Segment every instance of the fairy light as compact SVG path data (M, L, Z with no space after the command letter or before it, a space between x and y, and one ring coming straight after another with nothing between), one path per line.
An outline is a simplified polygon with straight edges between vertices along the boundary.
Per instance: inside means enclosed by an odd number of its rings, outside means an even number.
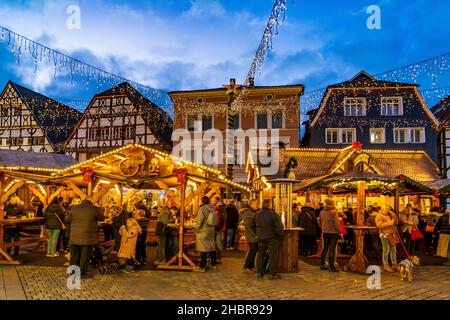
M14 179L14 180L10 182L4 190L4 192L6 192L10 189L11 189L13 185L17 183L19 181L18 179Z

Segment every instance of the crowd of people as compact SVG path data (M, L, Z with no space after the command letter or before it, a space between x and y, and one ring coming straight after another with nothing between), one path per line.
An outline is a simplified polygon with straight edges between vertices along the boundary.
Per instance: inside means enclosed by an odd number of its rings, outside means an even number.
M82 276L89 276L89 263L95 246L99 244L98 227L103 229L104 241L112 241L123 272L133 272L137 266L147 264L147 231L152 215L157 217L155 233L158 241L154 264L164 263L178 253L178 224L180 216L179 209L169 197L152 208L136 195L122 208L111 200L101 208L94 205L92 196L83 199L75 198L64 201L61 197L55 197L45 209L42 203L36 203L36 216L43 216L42 227L48 234L47 257L51 258L70 252L70 264L80 266ZM199 264L194 270L200 272L215 268L220 264L225 250L235 250L239 225L243 226L248 249L243 266L244 272L262 278L267 273L272 280L280 277L277 268L278 248L282 239L283 225L279 214L272 210L270 200L262 200L252 199L240 210L233 199L224 204L219 195L202 198L195 225L196 248L200 255ZM428 214L422 214L413 204L409 204L397 215L390 205L382 208L375 203L365 210L365 224L371 227L366 235L367 252L382 260L384 271L393 272L398 268L397 257L406 257L420 251L449 259L444 263L450 266L450 238L449 209L442 215L438 207L433 207ZM337 247L343 254L354 250L353 232L345 227L353 224L356 211L351 208L338 210L332 198L315 206L308 202L304 205L294 204L292 210L292 224L302 228L299 247L302 255L309 256L321 250L320 268L337 272ZM6 218L19 218L27 214L23 202L14 194L5 206ZM20 228L10 228L5 231L5 243L20 241ZM7 251L14 256L18 256L20 247L16 245Z

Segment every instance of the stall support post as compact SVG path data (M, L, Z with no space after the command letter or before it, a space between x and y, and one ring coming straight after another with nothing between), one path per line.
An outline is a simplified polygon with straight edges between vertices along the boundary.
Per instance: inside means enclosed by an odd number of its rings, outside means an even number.
M395 191L394 208L395 213L398 214L399 212L399 192L398 187Z
M347 267L352 271L362 273L366 273L367 268L369 263L367 258L364 254L364 230L360 229L355 229L356 239L356 252L352 257ZM357 198L357 227L363 227L364 225L365 194L366 182L362 181L358 181Z

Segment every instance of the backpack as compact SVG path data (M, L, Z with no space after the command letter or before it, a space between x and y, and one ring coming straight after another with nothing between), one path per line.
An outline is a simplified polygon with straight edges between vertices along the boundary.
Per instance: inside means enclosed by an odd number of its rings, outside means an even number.
M216 230L221 230L225 224L226 222L226 212L223 205L220 205L218 209L216 208L219 212L216 211L216 215L218 218L218 220L215 225L216 226Z
M206 221L207 226L214 227L212 226L216 226L217 222L216 216L216 212L214 210L213 212L209 212Z

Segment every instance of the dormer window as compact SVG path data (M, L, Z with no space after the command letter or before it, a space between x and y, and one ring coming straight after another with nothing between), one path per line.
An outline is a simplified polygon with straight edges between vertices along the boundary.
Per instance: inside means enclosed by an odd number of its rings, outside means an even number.
M399 116L403 115L403 109L402 98L400 97L382 97L381 100L381 115L384 116Z
M347 116L365 116L366 114L366 99L364 98L345 98L344 101L344 115Z

